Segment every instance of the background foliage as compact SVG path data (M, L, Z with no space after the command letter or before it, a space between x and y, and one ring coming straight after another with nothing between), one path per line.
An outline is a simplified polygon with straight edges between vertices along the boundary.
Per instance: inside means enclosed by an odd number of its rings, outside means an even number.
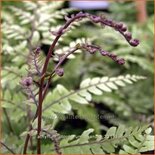
M67 135L69 136L61 139L60 146L64 153L92 154L107 153L126 153L133 154L153 150L153 138L151 128L147 129L148 125L153 128L153 39L153 7L148 7L148 20L145 24L141 25L136 22L136 13L134 3L129 2L119 3L112 2L109 9L111 11L105 13L106 16L119 21L125 21L134 37L140 39L140 45L135 48L129 46L118 33L109 28L100 28L94 26L85 19L80 23L75 23L72 28L60 41L55 52L57 54L62 54L66 52L68 48L72 47L78 43L86 42L93 42L101 46L105 49L113 52L122 57L126 60L126 64L121 67L111 61L107 58L102 58L97 54L92 56L86 53L79 51L68 59L63 65L65 72L63 78L54 78L50 87L50 90L45 100L43 118L44 124L43 129L57 130L60 135ZM16 152L21 153L23 148L23 141L27 127L33 117L36 106L29 100L19 84L21 77L27 75L29 56L37 46L41 46L42 52L42 60L44 60L53 37L48 30L56 30L64 21L64 15L77 12L77 9L67 8L67 3L61 2L39 2L3 2L2 13L2 62L3 68L2 73L3 103L2 105L3 111L2 125L3 129L3 142L10 146ZM44 153L52 153L51 142L49 139L43 139L43 147ZM29 153L35 153L35 133L32 134L34 140ZM99 85L101 78L105 81L105 77L108 77L109 85L103 83ZM94 145L86 145L82 146L79 144L86 143L90 144L92 141L99 142ZM4 147L1 153L10 153ZM102 11L89 11L99 15ZM145 76L146 80L140 81L141 76ZM51 62L49 70L54 66ZM90 86L87 90L80 89ZM73 145L72 147L64 148L69 145ZM57 62L57 56L53 57ZM152 6L150 1L148 6ZM130 76L135 74L140 76ZM94 132L94 136L90 136ZM119 138L122 138L121 142Z

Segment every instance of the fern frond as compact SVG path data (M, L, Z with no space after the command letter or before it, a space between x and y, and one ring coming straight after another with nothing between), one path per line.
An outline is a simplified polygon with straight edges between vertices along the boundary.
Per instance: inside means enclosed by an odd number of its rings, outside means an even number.
M2 31L4 35L4 37L8 38L6 39L20 40L24 40L28 37L29 33L23 26L23 28L18 25L14 25L16 24L10 26L9 24L4 22L2 25L2 30L4 31Z
M23 25L28 24L34 20L34 15L27 11L24 11L24 10L17 7L11 6L9 7L10 9L14 14L14 15L18 17L20 21L20 24Z
M3 77L1 81L2 87L4 89L12 89L12 90L16 88L17 87L18 87L20 81L22 76L20 75L25 75L26 73L27 65L24 65L20 68L16 67L12 66L13 67L7 66L5 66L2 71L2 77ZM9 80L9 84L8 82Z
M24 97L24 95L20 92L16 93L16 95L13 95L11 91L10 90L6 90L4 91L3 92L3 97L1 101L2 101L2 108L7 108L5 109L9 108L9 109L13 108L17 107L16 108L21 110L23 113L25 110L24 106L21 106L20 102L21 103L20 101L19 103L19 99Z
M123 87L127 85L125 84L133 84L133 82L138 82L136 81L144 79L146 78L142 76L130 75L125 75L127 76L110 77L112 78L107 77L103 77L101 78L97 77L92 79L85 79L85 80L81 82L80 87L78 90L74 90L68 91L65 87L61 85L57 85L56 89L53 91L53 95L51 92L46 96L44 106L45 104L44 110L48 113L47 111L59 112L64 113L69 113L71 109L71 106L69 101L71 100L78 103L83 104L89 104L89 103L92 99L92 94L97 95L102 95L104 91L105 92L112 92L112 90L115 90L119 88L117 87ZM53 101L52 103L50 102Z
M2 76L3 78L1 82L2 82L3 94L3 107L6 108L11 108L21 106L21 102L22 98L24 100L23 103L35 103L37 105L36 95L35 97L34 93L36 92L35 87L33 88L25 89L23 94L22 92L21 89L21 86L19 87L21 80L22 75L26 74L28 67L27 65L23 65L20 69L17 67L4 67L2 71ZM16 95L11 94L14 92L11 90L15 90L16 88ZM25 94L29 96L28 101L26 98ZM24 109L22 108L21 108L19 109ZM8 82L9 79L9 84ZM16 104L11 104L14 103ZM35 90L32 90L33 89Z
M135 154L149 151L154 150L154 136L152 135L150 135L152 130L152 128L147 128L142 135L142 133L138 134L140 135L135 135L129 138L129 140L128 144L124 144L122 147L122 148L119 152L119 154Z
M77 44L85 44L86 43L91 44L93 40L93 38L79 38L74 41L70 42L70 44L69 45L54 51L55 54L59 56L60 55L62 55L68 53L70 49L74 48ZM70 59L74 59L75 58L74 54L69 55L67 58ZM79 49L80 50L78 50L73 53L77 54L75 53L80 53L83 51Z
M128 55L124 55L126 56L123 56L125 60L135 63L136 63L140 66L145 70L147 70L151 72L152 74L154 72L154 68L153 63L148 60L145 58L138 56Z
M39 14L40 13L38 10L39 17L37 28L38 26L39 30L44 30L43 27L43 26L48 27L46 26L48 22L49 26L50 25L54 23L57 23L57 19L63 19L64 17L64 15L68 14L70 12L74 11L74 9L70 8L66 9L61 9L63 10L56 11L52 13L46 12L41 13L43 14Z
M23 1L22 3L24 4L24 8L29 11L31 11L37 8L37 3L30 1Z
M19 119L20 121L22 116L23 118L26 114L25 112L26 108L26 104L22 104L24 103L24 100L26 100L26 96L24 95L20 89L16 89L16 93L13 92L9 86L10 85L11 85L9 81L9 84L7 88L8 89L4 88L3 89L1 103L2 101L2 108L8 109L9 111L9 115L11 116L11 120L17 123L18 121L19 123ZM15 81L14 79L13 81ZM18 116L17 114L18 112Z
M4 42L3 44L2 51L4 55L10 54L8 55L10 55L10 59L12 55L13 57L11 61L14 62L12 61L16 58L13 56L15 56L19 57L20 55L21 59L22 59L26 57L29 51L28 52L27 45L27 41L24 41L20 42L20 44L13 46L11 46L8 42Z
M43 1L39 1L36 3L39 9L40 7L40 10L38 11L52 13L53 12L61 7L62 7L62 6L64 2L63 1L51 2L53 1L49 2Z
M40 48L35 49L37 50L31 52L29 55L29 59L27 60L29 60L28 65L29 63L29 74L33 76L37 75L40 76L41 74L42 67L43 65L43 61L44 59L41 54L42 53Z
M61 140L60 144L60 148L63 154L67 154L71 152L75 154L98 154L117 153L130 153L130 154L143 152L143 150L135 149L136 148L142 144L146 143L147 151L148 150L153 150L153 140L154 136L147 134L146 133L148 129L147 126L138 127L140 126L135 127L125 128L126 127L121 125L117 128L118 127L111 127L104 136L98 135L91 135L93 136L89 135L92 134L94 130L93 129L89 129L83 132L81 136L77 138L75 135L68 136ZM129 151L127 152L123 151L119 148L127 148L125 149ZM129 142L133 144L132 145L129 150ZM135 139L133 139L133 137L137 137L138 141ZM150 146L147 146L149 144L150 142ZM131 149L133 150L135 151L131 151ZM151 137L151 138L148 137L152 136ZM148 140L149 142L146 141Z
M2 50L2 52L4 55L9 54L11 55L12 54L14 50L12 46L10 45L8 44L10 43L8 43L3 40L5 43L3 43Z

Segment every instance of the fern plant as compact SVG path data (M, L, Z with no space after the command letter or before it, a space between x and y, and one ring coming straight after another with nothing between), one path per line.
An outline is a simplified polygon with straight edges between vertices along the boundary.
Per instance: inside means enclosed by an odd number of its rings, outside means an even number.
M114 77L98 77L88 78L82 81L76 90L69 90L59 83L52 91L49 89L53 80L64 75L64 70L61 66L66 60L68 58L75 58L74 54L84 51L91 54L99 53L101 56L106 57L121 65L125 63L124 59L120 58L116 55L104 50L99 46L92 44L92 39L86 38L77 39L77 40L69 44L70 45L61 49L58 48L63 46L58 43L63 37L74 29L73 24L78 25L82 21L86 22L88 19L93 23L103 26L110 27L119 32L131 46L137 46L140 40L134 39L128 31L126 25L108 19L104 17L81 12L73 14L69 17L65 16L66 23L62 26L56 26L49 30L51 23L55 23L55 18L60 19L67 11L71 11L73 9L58 11L51 15L51 10L53 10L60 7L61 3L52 3L47 7L46 2L24 2L23 5L26 9L22 10L16 7L10 7L17 17L19 21L20 25L30 25L27 27L32 27L32 31L30 31L24 27L20 29L19 25L9 27L5 20L8 16L3 16L5 21L3 24L4 33L3 50L5 55L12 53L11 59L5 57L7 61L17 62L11 68L5 67L3 73L3 77L12 76L16 79L16 83L9 85L4 77L1 85L5 88L3 99L4 103L3 108L17 107L16 112L18 111L19 114L15 119L17 123L23 115L25 117L29 116L29 129L20 136L25 136L25 141L23 145L17 149L8 147L4 142L1 142L2 146L13 154L18 153L28 154L26 152L34 153L37 149L37 154L46 153L55 153L59 154L74 153L83 154L124 153L139 153L154 149L153 148L153 136L150 137L151 129L143 126L139 127L127 129L123 126L109 128L105 136L99 135L90 136L94 129L85 130L80 137L73 135L66 137L57 133L54 129L54 124L57 118L59 119L59 114L71 114L72 109L76 107L73 103L79 103L81 107L86 105L90 105L95 94L96 95L101 95L105 92L109 93L119 88L146 78L142 76L129 75ZM43 54L42 48L39 46L43 43L50 44L50 47L46 57ZM53 143L49 145L44 143L41 148L41 142L44 141L44 136L49 138ZM47 118L52 115L53 119L52 126L47 123L45 118ZM25 62L19 60L24 57L28 54L26 61L28 65L25 65ZM15 86L17 90L16 94L7 90L7 89L14 90ZM36 138L35 149L31 146ZM13 39L10 46L8 39ZM40 17L39 11L44 12ZM21 98L25 104L21 105ZM52 58L53 64L49 65ZM94 123L90 122L91 125L95 127ZM27 109L27 116L25 113L25 109ZM20 86L15 85L20 82ZM15 67L18 63L19 68ZM23 75L22 79L20 81L21 75ZM21 54L21 50L26 52L22 53ZM36 12L32 11L36 8ZM17 45L20 41L21 44ZM86 18L87 20L82 20ZM31 144L29 148L29 143Z

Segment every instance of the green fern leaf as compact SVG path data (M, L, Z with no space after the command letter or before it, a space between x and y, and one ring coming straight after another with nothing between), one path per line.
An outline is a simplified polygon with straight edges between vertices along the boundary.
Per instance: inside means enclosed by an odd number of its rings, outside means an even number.
M129 82L130 81L134 82L143 79L145 79L145 77L133 75L125 75L127 76L122 76L107 78L109 77L98 78L98 77L91 79L88 78L81 82L80 87L78 90L70 90L72 91L67 90L64 86L60 85L57 85L57 86L53 93L47 94L47 96L48 100L45 99L45 102L43 110L50 111L54 111L58 112L63 113L68 113L71 111L64 111L66 110L62 107L63 105L63 100L66 99L69 107L69 104L71 107L70 100L77 102L75 103L83 104L87 104L91 101L92 97L92 94L98 95L102 95L103 92L111 92L111 91L116 89L116 86L126 86ZM106 84L110 82L110 86ZM63 109L62 112L61 111L60 109ZM57 110L53 109L56 108ZM131 85L131 82L130 83ZM55 93L56 92L58 93ZM51 102L52 101L54 102Z
M83 132L81 136L79 137L77 137L74 135L69 136L64 139L61 140L60 145L61 150L64 154L67 153L73 152L76 154L87 154L87 153L91 154L100 153L100 154L107 153L118 153L120 154L125 153L130 154L139 153L143 153L140 151L145 151L147 147L147 151L152 149L154 148L149 146L153 146L153 139L152 137L152 141L147 142L146 135L145 136L144 131L149 129L147 129L147 126L139 127L133 128L135 127L126 128L122 126L117 127L119 128L113 127L111 127L104 136L94 135L91 136L94 130L93 129L89 129ZM141 147L141 141L138 141L138 144L136 139L133 139L133 137L139 136L140 135L141 136L143 140L143 144L145 147L143 145L143 149L140 150L139 147L140 145ZM129 144L129 140L130 142L132 138L132 140L132 145ZM121 133L118 137L118 134L121 130ZM147 136L151 136L150 133ZM135 149L135 148L137 148L139 149ZM92 138L93 136L93 140Z

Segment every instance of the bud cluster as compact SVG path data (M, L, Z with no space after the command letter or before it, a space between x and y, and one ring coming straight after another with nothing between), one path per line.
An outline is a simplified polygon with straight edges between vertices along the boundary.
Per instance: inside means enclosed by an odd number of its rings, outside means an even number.
M118 58L116 54L110 53L106 51L101 49L100 47L93 45L83 44L82 48L83 46L83 50L84 49L90 53L90 54L94 54L95 52L99 51L102 56L108 56L110 58L114 61L121 65L123 65L125 62L126 61L122 58Z
M109 26L115 29L115 30L120 32L125 38L129 43L131 46L137 46L139 44L139 40L135 39L132 39L132 36L130 32L127 32L127 26L124 24L120 22L118 23L110 19L103 18L99 16L91 15L89 17L91 21L93 21L95 23L101 23L101 25L108 26Z
M67 20L66 25L65 24L63 28L62 26L58 32L61 32L62 34L63 30L61 29L66 29L69 24L70 23L71 23L76 20L77 21L82 19L86 17L90 19L93 23L99 23L103 26L108 26L115 29L115 30L120 32L123 35L130 45L135 47L136 46L139 44L139 40L135 39L133 39L131 33L127 31L127 26L121 22L118 22L118 23L110 19L108 19L104 17L104 18L101 16L92 15L88 13L78 12L80 13L74 14L76 15L72 14L71 17L69 17L65 16L65 18L66 22ZM58 36L58 33L57 34Z

